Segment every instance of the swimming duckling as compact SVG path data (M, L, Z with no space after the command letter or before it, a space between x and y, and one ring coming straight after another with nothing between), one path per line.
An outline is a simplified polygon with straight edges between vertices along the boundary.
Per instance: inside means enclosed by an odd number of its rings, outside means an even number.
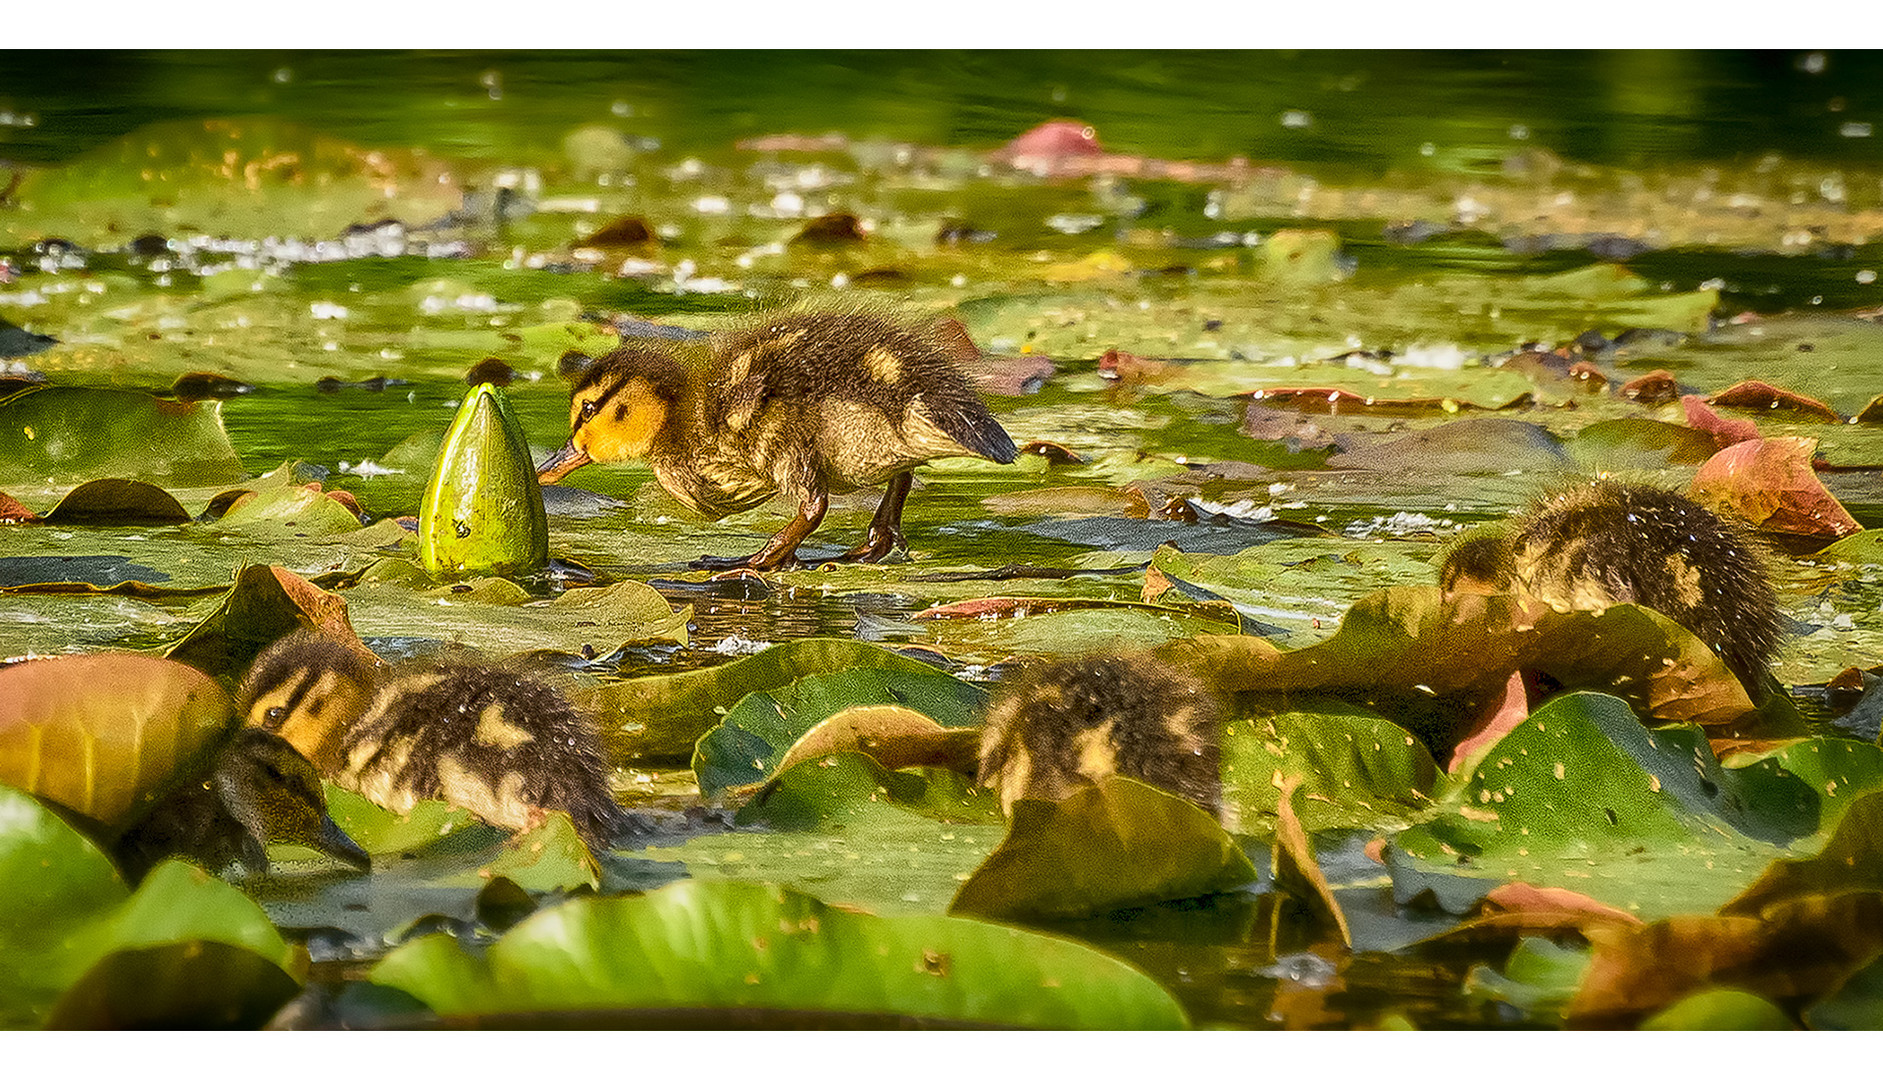
M1220 813L1219 732L1222 705L1209 687L1189 673L1149 656L1091 656L1034 663L1002 683L988 709L981 745L978 783L996 790L1007 814L1018 799L1058 800L1109 775L1119 774L1151 784Z
M588 462L646 458L663 488L690 508L714 520L753 507L781 491L798 505L798 515L757 552L741 559L701 558L696 568L765 570L798 566L796 548L818 527L826 511L828 495L888 483L863 543L840 555L839 561L875 562L906 543L899 526L913 468L937 457L974 456L1005 464L1016 459L1015 445L956 365L958 345L939 327L924 330L862 313L779 314L756 327L715 336L710 364L689 364L653 347L627 345L597 360L580 375L572 392L570 441L539 468L539 480L550 484Z
M237 709L247 723L277 733L301 749L330 779L386 808L405 813L422 798L437 798L467 809L486 822L513 830L529 829L546 809L568 811L581 837L593 848L607 849L626 818L608 786L609 764L600 747L596 727L548 683L516 672L460 661L433 661L383 672L335 640L304 629L279 640L257 657L242 686Z
M142 820L125 831L113 844L117 862L131 881L139 880L161 859L176 854L215 871L236 860L255 873L269 868L265 844L296 844L323 852L361 870L370 869L370 857L330 819L318 771L286 740L262 730L244 727L233 732L227 744L218 750L209 778L186 785L159 801Z
M1531 596L1561 610L1600 610L1618 602L1649 606L1684 627L1718 653L1757 701L1762 696L1765 673L1780 640L1781 624L1763 550L1749 530L1670 490L1600 479L1549 495L1509 522L1475 530L1443 553L1439 581L1447 596L1460 592L1514 592Z

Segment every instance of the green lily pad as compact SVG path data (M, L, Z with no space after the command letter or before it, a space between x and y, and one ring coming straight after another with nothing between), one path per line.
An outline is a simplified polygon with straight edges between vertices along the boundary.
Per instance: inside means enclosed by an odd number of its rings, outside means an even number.
M329 815L342 830L372 856L394 854L422 847L475 823L477 819L467 810L451 807L440 800L420 799L408 812L400 813L381 807L358 794L329 783L323 785L327 799Z
M1281 797L1276 777L1297 777L1301 782L1293 807L1309 833L1330 829L1366 829L1418 819L1431 809L1430 793L1439 771L1426 747L1412 734L1369 710L1331 699L1308 698L1289 702L1285 711L1237 720L1225 726L1222 739L1223 802L1236 811L1235 830L1246 835L1273 833Z
M1722 988L1702 991L1689 996L1651 1016L1640 1024L1640 1030L1673 1031L1791 1031L1796 1027L1782 1009L1765 998L1740 990Z
M582 1009L681 1008L805 1009L1021 1027L1136 1028L1185 1026L1184 1012L1166 992L1137 970L1084 946L1007 927L940 916L879 917L843 911L770 884L688 881L640 897L575 900L532 915L476 957L442 934L421 938L394 951L372 970L372 982L408 992L444 1016Z
M219 528L256 536L274 533L300 537L333 536L360 530L360 520L341 503L321 492L302 487L280 487L255 491L235 501L217 522Z
M1863 796L1883 788L1883 747L1846 738L1816 737L1798 741L1765 755L1749 758L1747 762L1766 757L1806 782L1818 793L1820 809L1818 832L1828 835L1838 827L1844 813Z
M1054 804L1024 799L1014 804L1011 828L1001 845L961 888L949 911L999 920L1070 918L1236 889L1258 879L1255 869L1236 843L1208 813L1188 801L1125 777L1111 776Z
M154 868L134 894L125 886L101 850L46 808L19 790L0 785L0 911L0 949L10 960L0 967L0 1026L16 1027L42 1023L58 997L104 957L114 951L193 941L216 941L248 950L278 967L287 963L287 946L258 907L234 888L184 863L171 859Z
M1507 1003L1533 1015L1561 1015L1567 1008L1590 961L1589 949L1563 946L1541 937L1523 937L1512 951L1501 973L1485 965L1474 966L1467 974L1463 989L1466 997Z
M193 484L214 484L241 478L245 473L222 425L220 401L176 402L132 391L89 387L47 386L31 388L0 399L0 483L75 481L104 476L160 481L175 480Z
M1429 888L1448 910L1461 911L1495 885L1507 881L1567 888L1649 920L1679 913L1711 911L1749 884L1789 841L1810 834L1817 822L1817 798L1806 784L1767 761L1738 770L1722 770L1694 728L1643 729L1624 702L1607 695L1574 692L1554 699L1497 742L1471 773L1438 794L1439 816L1397 834L1387 846L1387 862L1401 900Z
M780 688L804 676L866 669L932 674L936 668L873 645L842 639L809 638L776 645L750 657L701 670L666 676L650 676L602 685L576 694L576 704L597 716L605 749L617 763L645 760L688 760L698 740L718 722L718 714L735 706L746 694Z
M258 1029L302 989L298 981L274 961L246 948L217 941L192 940L116 951L101 959L57 1000L46 1021L48 1028L74 1030L129 1029Z
M568 813L555 811L548 814L542 825L510 837L496 857L474 873L442 881L443 885L480 885L497 876L506 877L522 888L533 891L570 890L586 885L592 888L598 884L600 871L594 858L575 831Z
M1807 858L1775 860L1755 883L1720 909L1723 914L1757 915L1769 905L1815 896L1857 892L1883 891L1883 792L1874 792L1853 800L1820 852Z
M775 690L756 691L742 698L715 727L699 739L692 762L704 796L714 797L727 788L765 780L804 733L836 712L855 706L885 704L905 706L947 727L975 726L988 697L985 691L933 669L918 671L861 668L846 672L807 676Z
M1719 449L1712 436L1695 428L1643 418L1622 418L1597 422L1582 429L1564 447L1580 469L1593 473L1619 473L1667 468L1678 465L1699 465Z
M851 751L834 753L803 761L781 772L775 784L769 785L738 811L735 820L738 825L762 825L781 830L804 830L849 823L860 814L870 813L867 804L886 803L944 821L1000 826L1003 822L997 796L990 790L974 786L966 777L947 769L888 769L868 754Z
M542 496L526 437L502 390L483 382L466 395L448 432L421 504L419 519L419 558L428 573L440 577L482 573L525 574L541 568L547 559L547 523Z

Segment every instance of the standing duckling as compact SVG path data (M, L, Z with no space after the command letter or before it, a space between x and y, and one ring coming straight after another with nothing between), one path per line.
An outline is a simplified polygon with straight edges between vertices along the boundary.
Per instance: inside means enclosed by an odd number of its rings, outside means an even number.
M280 735L302 750L326 776L382 806L403 813L424 798L440 798L498 826L514 830L529 829L546 809L567 811L586 844L606 850L626 818L608 784L610 766L601 749L595 726L548 683L512 671L457 661L440 661L383 672L338 641L304 630L282 638L257 657L244 682L237 706L245 722Z
M1561 610L1600 610L1616 603L1636 603L1654 609L1690 631L1719 654L1756 700L1762 697L1765 674L1781 637L1781 624L1762 549L1747 529L1674 492L1646 485L1604 480L1584 483L1547 496L1510 522L1475 530L1443 553L1439 582L1447 595L1459 592L1512 592L1531 596Z
M796 549L822 522L829 495L888 483L864 542L839 556L839 561L875 562L906 543L899 526L914 467L939 457L974 456L1006 464L1016 459L1016 447L956 364L956 348L939 328L922 330L862 312L776 315L756 327L715 337L710 365L690 365L659 349L629 345L598 359L581 374L572 391L570 441L539 468L539 479L547 484L592 461L648 460L662 486L679 501L714 520L753 507L780 491L798 505L798 515L756 553L737 559L700 558L697 568L766 570L799 566Z
M1034 663L1002 683L988 709L981 745L978 782L997 791L1006 814L1018 799L1058 800L1111 774L1125 775L1186 798L1214 813L1219 813L1220 791L1219 754L1220 701L1204 683L1185 671L1148 656L1091 656Z

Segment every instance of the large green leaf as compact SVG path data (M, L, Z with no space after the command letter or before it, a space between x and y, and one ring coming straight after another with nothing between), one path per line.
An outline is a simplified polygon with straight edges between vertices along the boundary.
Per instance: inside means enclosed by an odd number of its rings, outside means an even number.
M257 906L229 885L179 861L165 861L152 870L134 894L123 884L102 852L50 811L20 791L0 785L0 953L8 958L0 967L0 1026L19 1027L43 1022L57 997L111 952L195 941L214 941L247 950L277 967L287 963L287 946ZM100 974L91 985L114 985L119 975L136 973L133 967ZM180 954L168 958L181 964L189 958Z
M812 638L775 645L755 655L714 667L667 676L650 676L606 684L578 694L577 705L590 709L598 718L605 748L618 763L641 760L687 760L699 738L718 722L718 713L733 708L746 694L782 687L806 675L840 672L859 668L933 674L934 667L869 644L847 640Z
M772 885L683 881L638 898L579 899L530 916L480 955L468 954L451 938L436 934L404 945L373 968L372 981L410 993L444 1016L567 1010L662 1008L732 1008L815 1010L1005 1026L1083 1028L1162 1028L1184 1026L1184 1012L1157 984L1131 967L1081 945L1012 928L940 916L879 917L844 911Z
M1567 888L1649 920L1683 912L1711 911L1747 885L1791 841L1811 833L1818 819L1817 797L1808 785L1767 761L1736 770L1721 770L1697 729L1644 729L1623 701L1603 694L1575 693L1557 697L1496 743L1474 770L1439 795L1440 815L1397 834L1386 849L1397 893L1403 900L1429 888L1449 910L1462 910L1496 884L1511 881Z
M1236 843L1209 814L1188 801L1128 778L1113 775L1054 804L1023 799L1012 806L1013 820L1006 839L960 888L950 912L996 919L1069 918L1235 889L1258 879L1254 867Z
M1289 701L1283 711L1241 719L1226 725L1222 738L1223 802L1236 812L1235 831L1256 836L1273 832L1282 794L1277 782L1290 776L1301 781L1294 807L1304 827L1311 832L1334 828L1371 828L1421 817L1432 806L1429 794L1439 772L1427 749L1414 735L1369 710L1331 699L1309 698Z
M69 483L97 477L121 477L154 481L177 480L200 485L237 480L245 473L222 425L220 401L176 402L133 391L89 387L45 386L31 388L0 399L0 483L61 481Z
M801 735L836 712L855 706L885 704L902 705L949 728L975 725L988 695L985 691L933 669L923 671L859 668L839 673L806 676L778 689L755 691L745 696L699 741L692 762L704 796L713 797L727 788L766 779Z
M686 643L692 607L674 610L658 592L641 582L623 581L609 586L568 589L551 601L538 601L505 578L483 578L454 586L414 588L395 579L388 563L410 569L410 565L388 559L372 569L386 576L343 592L354 628L363 636L431 639L454 642L500 656L539 649L607 657L627 643L659 641Z

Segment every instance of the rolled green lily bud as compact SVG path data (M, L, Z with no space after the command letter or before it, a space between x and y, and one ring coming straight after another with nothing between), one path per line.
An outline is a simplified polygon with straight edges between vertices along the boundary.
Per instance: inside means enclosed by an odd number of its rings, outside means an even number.
M540 569L547 560L547 525L541 489L522 428L501 390L484 382L467 394L447 434L422 501L419 522L419 553L425 570L436 578L474 573L520 574Z

